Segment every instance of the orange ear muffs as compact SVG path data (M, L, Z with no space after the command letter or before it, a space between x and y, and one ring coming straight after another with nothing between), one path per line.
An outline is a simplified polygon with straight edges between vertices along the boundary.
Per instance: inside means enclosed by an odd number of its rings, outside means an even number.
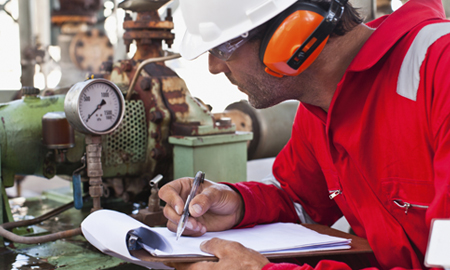
M305 70L318 56L327 42L329 36L333 30L336 23L332 24L326 19L328 12L316 5L311 3L297 2L275 18L273 22L269 27L261 43L260 52L260 59L266 66L266 72L276 77L289 76L296 76Z

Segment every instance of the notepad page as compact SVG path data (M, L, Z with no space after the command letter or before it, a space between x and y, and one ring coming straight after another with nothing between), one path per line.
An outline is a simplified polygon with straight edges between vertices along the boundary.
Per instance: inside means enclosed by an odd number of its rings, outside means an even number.
M170 254L160 251L155 251L155 255L164 256L181 256L200 255L209 256L210 254L205 253L200 250L200 244L204 241L217 237L225 240L236 241L247 247L255 250L261 253L269 253L285 251L286 252L328 249L346 249L350 248L349 244L351 240L327 235L320 234L312 230L298 224L288 223L276 223L272 224L258 225L252 228L236 229L219 232L208 232L202 236L198 237L181 236L177 242L175 233L170 231L166 228L151 228L165 237L172 246L173 252Z

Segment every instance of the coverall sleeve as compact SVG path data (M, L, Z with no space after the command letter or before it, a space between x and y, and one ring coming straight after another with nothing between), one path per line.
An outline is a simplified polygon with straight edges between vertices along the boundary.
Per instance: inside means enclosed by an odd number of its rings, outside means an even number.
M328 270L352 270L349 266L344 263L328 260L322 260L316 265L316 269L307 264L304 264L300 266L298 265L287 263L281 263L277 264L273 263L270 263L263 267L262 270L311 270L315 269Z
M266 265L261 269L264 270L312 270L314 269L319 270L317 269L324 270L352 270L347 264L340 262L329 260L322 260L317 264L315 268L314 268L307 264L299 265L287 263L280 263L276 264L274 263L270 263ZM368 267L370 268L366 268L363 270L375 270L378 268L372 267ZM393 270L403 270L404 268L397 267L390 269ZM438 270L435 268L430 268L433 270Z
M308 121L317 122L301 104L294 121L291 138L286 145L277 156L273 168L273 173L281 188L272 185L268 185L257 182L243 182L235 184L234 186L242 196L245 204L245 215L243 221L237 227L245 227L263 223L282 222L299 222L299 218L295 210L293 203L297 203L301 204L306 212L315 222L327 225L332 225L342 214L334 201L328 199L328 191L325 179L320 166L314 156L314 150L308 140L313 139L314 135L305 133L305 126L308 126Z
M428 107L428 112L431 134L432 132L434 157L433 163L434 167L434 197L426 213L426 221L429 227L433 218L450 218L450 80L448 74L448 68L450 64L450 54L446 52L450 51L450 33L433 44L428 52L426 60L422 68L422 76L433 79L423 80L426 88L427 95L426 100L429 100Z

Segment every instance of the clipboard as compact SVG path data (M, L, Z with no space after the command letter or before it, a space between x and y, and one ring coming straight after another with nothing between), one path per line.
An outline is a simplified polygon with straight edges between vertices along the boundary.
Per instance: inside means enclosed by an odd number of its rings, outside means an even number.
M129 250L126 235L137 228L143 227L147 230L155 230L156 228L151 228L128 216L122 213L110 210L99 210L90 214L81 224L82 231L86 239L93 245L102 252L109 255L117 257L129 262L147 267L162 269L172 269L163 264L169 262L179 262L218 261L216 257L206 254L209 256L196 255L185 257L177 257L160 255L154 256L144 249ZM296 257L321 256L347 254L372 253L370 247L364 239L332 229L326 226L312 224L304 225L295 224L295 226L306 227L320 234L348 239L351 239L351 244L344 249L339 249L335 250L333 246L319 250L305 251L283 251L283 253L271 252L261 253L269 259L279 259ZM200 237L181 237L180 241L191 241ZM245 232L245 235L258 230L257 225L250 230ZM175 238L175 233L167 231L167 228L159 228L164 230ZM245 229L238 229L236 230L229 230L229 232L242 233L238 230L247 230ZM287 224L272 224L275 226L283 226ZM291 233L288 238L292 238Z
M373 251L366 239L361 238L357 236L334 229L324 225L316 224L301 224L305 227L320 233L336 237L349 238L352 240L350 244L350 249L320 250L303 252L279 253L267 253L263 255L270 260L277 260L297 258L324 257L331 257L361 255L372 255ZM141 249L142 250L130 250L130 254L142 261L164 263L170 262L183 263L192 263L202 261L218 261L218 257L212 256L181 257L175 257L153 256L146 251Z

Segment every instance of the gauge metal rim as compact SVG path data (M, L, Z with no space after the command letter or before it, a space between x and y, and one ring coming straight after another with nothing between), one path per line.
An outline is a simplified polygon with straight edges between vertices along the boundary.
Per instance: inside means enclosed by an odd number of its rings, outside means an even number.
M76 83L71 87L66 96L64 104L64 108L67 119L72 126L78 131L86 134L103 135L108 134L116 130L121 123L123 119L125 112L125 102L123 94L119 88L112 82L106 79L100 78L91 79L81 82ZM103 131L98 131L94 130L86 125L82 119L79 110L79 105L81 94L83 90L91 85L97 83L102 83L107 84L113 88L117 95L119 99L121 105L120 116L114 125L110 129Z

